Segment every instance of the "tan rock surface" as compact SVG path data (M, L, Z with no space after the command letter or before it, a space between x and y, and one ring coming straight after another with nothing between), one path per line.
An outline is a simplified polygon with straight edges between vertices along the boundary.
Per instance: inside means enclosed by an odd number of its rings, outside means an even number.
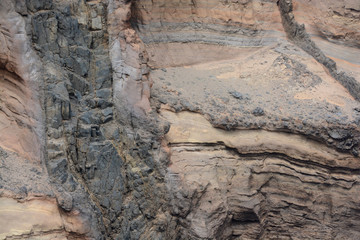
M231 238L250 239L268 239L286 235L292 238L343 238L356 239L359 235L357 231L344 233L341 228L335 227L340 220L344 224L354 224L354 228L360 227L354 222L358 215L352 215L349 219L346 211L357 208L357 198L354 194L360 190L358 186L359 178L351 169L359 169L359 160L350 155L340 153L324 145L294 134L263 131L265 130L239 130L230 132L213 128L209 122L199 114L187 112L173 113L164 110L161 115L170 122L171 126L166 138L171 148L171 154L167 185L173 193L172 203L174 212L184 218L183 224L189 227L190 235L203 239L227 239ZM283 231L287 234L280 235L278 231ZM341 172L334 170L342 168ZM324 216L319 220L318 215Z
M169 5L164 4L159 11L165 14L152 14L168 24L159 24L167 30L151 32L154 37L150 38L150 29L156 29L152 19L144 18L140 30L146 43L150 59L149 64L155 69L149 74L153 81L152 96L162 118L171 124L163 144L169 148L170 162L166 179L171 198L172 214L178 216L188 239L312 239L321 238L326 239L359 238L358 225L352 225L358 220L356 195L359 179L355 173L359 168L359 158L336 147L333 137L338 137L330 129L341 122L341 126L354 127L350 132L356 136L358 129L358 114L355 110L359 105L352 95L319 63L311 55L278 36L276 43L264 40L269 36L260 34L266 44L249 46L243 41L241 47L227 43L224 47L209 41L219 41L216 35L210 40L202 27L198 32L191 27L178 24L176 29L172 23L182 21L166 18ZM349 69L356 64L356 49L324 42L319 48L328 54L323 46L328 43L329 56L335 59L341 55ZM193 37L190 44L181 39L182 34ZM337 118L334 110L339 108L346 117ZM349 224L355 227L345 233L342 226ZM203 24L194 10L194 23ZM295 15L300 8L295 1ZM163 42L157 40L161 33ZM157 39L148 43L147 39ZM268 23L263 26L275 26ZM254 35L255 42L258 35ZM174 19L180 16L175 14Z
M14 236L29 235L29 234L40 235L41 233L53 231L61 231L63 227L62 220L55 201L41 200L34 200L23 202L25 203L17 202L16 200L7 198L0 198L0 238L5 239L8 237Z
M313 161L324 166L335 167L347 166L349 168L358 169L360 167L358 159L348 154L342 154L315 141L310 140L298 135L293 134L260 130L234 130L230 132L212 127L210 123L205 118L199 114L187 112L181 112L176 114L168 111L163 111L162 116L171 123L171 127L166 139L172 144L180 144L184 143L197 144L222 144L243 154L253 154L265 152L268 153L287 154L290 158L298 159L302 161Z
M41 148L43 144L42 136L43 132L41 125L42 115L38 90L39 88L39 80L37 75L40 67L36 64L37 58L30 46L26 34L25 23L21 16L15 12L13 3L10 1L4 1L1 3L0 16L0 78L1 87L0 92L0 130L2 133L0 137L0 146L36 161L42 157Z
M360 20L359 15L360 5L358 1L354 0L343 0L331 2L322 0L316 1L310 1L296 0L294 3L294 10L295 16L299 22L306 23L308 31L313 34L331 41L335 43L339 41L351 46L359 47L360 39L360 33L358 30L360 26ZM341 47L341 44L334 44L333 47Z
M205 239L360 239L359 179L360 163L360 143L359 24L359 5L357 0L326 1L284 0L168 0L116 0L102 1L56 0L2 0L0 4L0 239Z

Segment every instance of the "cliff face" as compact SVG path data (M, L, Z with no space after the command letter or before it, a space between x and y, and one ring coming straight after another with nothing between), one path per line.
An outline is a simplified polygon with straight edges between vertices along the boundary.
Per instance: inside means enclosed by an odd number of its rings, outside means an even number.
M355 1L250 0L242 1L179 1L141 0L135 1L29 0L25 1L3 0L0 6L0 239L360 239L360 220L359 195L360 191L359 126L360 122L359 35L359 3Z

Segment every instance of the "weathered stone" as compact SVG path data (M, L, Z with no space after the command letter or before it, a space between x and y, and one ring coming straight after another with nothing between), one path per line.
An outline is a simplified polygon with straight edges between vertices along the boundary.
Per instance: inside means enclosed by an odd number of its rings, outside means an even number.
M241 100L244 98L242 94L236 91L229 91L229 92L233 97L238 99Z
M277 1L212 1L196 0L189 4L183 1L96 1L2 0L0 5L0 200L6 208L0 210L0 238L21 239L313 239L359 239L359 162L359 92L358 75L359 9L354 0L328 1L283 0ZM33 218L25 219L31 212Z
M99 113L95 110L91 110L93 111L89 111L82 114L79 119L86 124L100 124L100 113Z
M70 211L72 210L73 206L73 199L69 193L62 191L63 192L58 192L56 195L57 202L62 209L69 212Z
M69 74L69 79L72 85L72 88L78 91L83 95L87 94L89 92L90 88L90 84L84 79L73 74Z
M111 108L107 108L103 110L102 111L102 122L105 123L106 123L112 120L113 118L113 109Z
M104 88L106 89L101 89L96 91L96 95L98 98L105 99L110 99L112 97L112 93L111 89L108 89Z
M98 16L96 17L91 20L91 30L101 30L102 28L102 20L101 16Z
M71 107L70 102L68 102L62 101L61 103L61 107L62 119L65 120L69 120L71 117Z
M256 107L252 112L253 115L256 116L261 116L265 115L265 113L263 109L259 107Z
M50 10L52 7L52 1L50 0L26 0L26 4L28 9L33 12L35 12L41 10Z
M81 57L75 57L73 60L73 68L75 73L83 77L87 77L90 66L89 61L89 59L79 58Z

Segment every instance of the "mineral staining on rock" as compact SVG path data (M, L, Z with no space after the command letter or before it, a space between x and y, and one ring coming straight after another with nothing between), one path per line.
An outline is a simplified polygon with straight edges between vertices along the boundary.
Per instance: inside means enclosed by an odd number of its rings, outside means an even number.
M299 0L261 1L206 1L112 0L106 1L4 0L0 5L0 239L356 239L360 238L359 191L359 127L360 123L358 41L358 5L356 1L305 1Z

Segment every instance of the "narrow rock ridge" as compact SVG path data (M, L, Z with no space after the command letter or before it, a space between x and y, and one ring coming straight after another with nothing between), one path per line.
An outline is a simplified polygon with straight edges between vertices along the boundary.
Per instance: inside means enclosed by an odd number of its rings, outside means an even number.
M307 32L306 32L304 24L299 24L296 20L293 13L293 4L292 0L279 0L278 2L279 8L281 15L284 28L287 35L294 43L300 47L306 52L312 56L320 63L326 67L332 76L344 86L350 93L354 98L360 101L360 83L354 78L348 75L344 72L338 72L335 61L327 57L316 45L311 39Z

